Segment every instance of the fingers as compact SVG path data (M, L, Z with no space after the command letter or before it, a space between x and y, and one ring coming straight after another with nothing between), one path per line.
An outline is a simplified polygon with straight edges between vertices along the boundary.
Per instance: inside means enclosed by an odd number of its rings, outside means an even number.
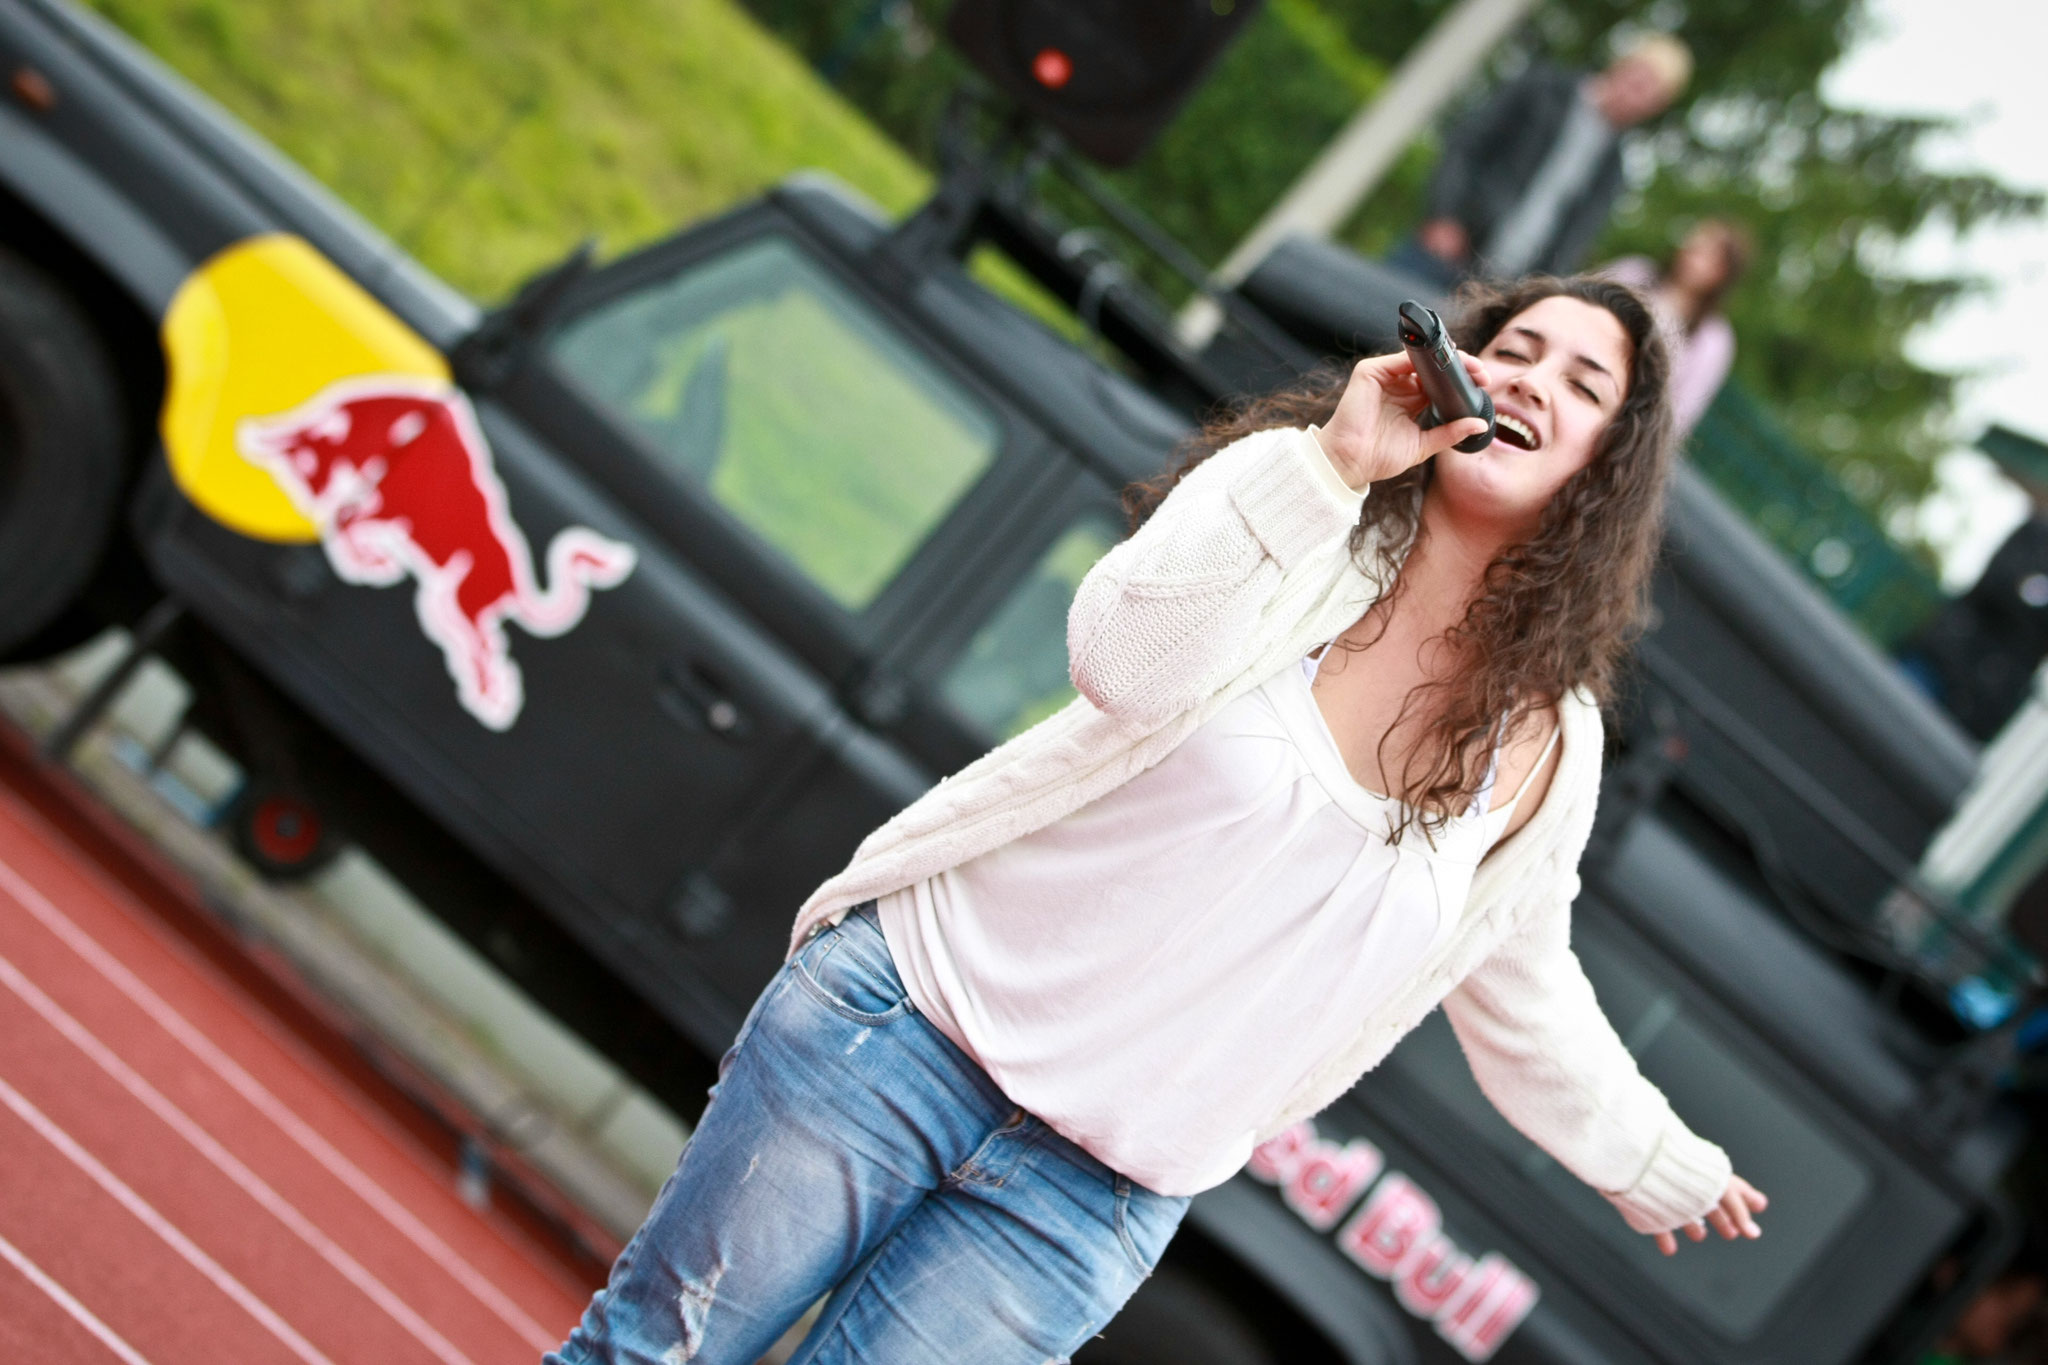
M1354 364L1353 377L1367 377L1382 384L1406 381L1412 384L1414 376L1413 362L1404 350L1398 350L1387 354L1363 359ZM1484 388L1489 381L1487 368L1479 358L1462 352L1457 353L1475 383Z
M1742 1238L1755 1239L1761 1237L1762 1230L1754 1215L1765 1210L1770 1202L1765 1195L1739 1176L1732 1175L1719 1201L1704 1217L1681 1226L1686 1238L1696 1243L1707 1240L1709 1226L1727 1241ZM1677 1252L1679 1245L1675 1230L1653 1234L1655 1243L1661 1253L1669 1257ZM1437 430L1448 431L1466 424L1456 423Z
M1667 1256L1675 1255L1679 1248L1676 1233L1671 1231L1654 1233L1654 1241L1661 1253ZM1696 1220L1689 1224L1683 1225L1683 1230L1689 1239L1697 1243L1705 1240L1707 1236L1706 1226L1700 1221Z
M1365 377L1391 392L1420 392L1412 361L1405 352L1395 352L1388 355L1373 357L1357 362L1353 372L1354 378ZM1484 389L1489 381L1488 370L1479 358L1459 352L1459 356L1474 382Z
M1404 351L1398 350L1385 355L1364 358L1355 364L1352 373L1353 380L1365 379L1383 385L1403 379L1412 384L1414 380L1414 365Z
M1732 1177L1719 1203L1705 1215L1704 1222L1697 1220L1685 1228L1687 1235L1696 1242L1705 1240L1708 1225L1724 1239L1760 1238L1763 1231L1753 1215L1767 1205L1767 1199L1740 1177Z
M1762 1194L1737 1177L1732 1179L1722 1198L1721 1211L1732 1226L1744 1236L1754 1239L1762 1236L1762 1229L1753 1216L1753 1211L1762 1208L1752 1200L1762 1200ZM1734 1236L1732 1232L1723 1235Z
M1428 458L1449 449L1461 441L1485 431L1488 425L1484 419L1472 417L1426 429L1420 433L1421 449L1420 458Z

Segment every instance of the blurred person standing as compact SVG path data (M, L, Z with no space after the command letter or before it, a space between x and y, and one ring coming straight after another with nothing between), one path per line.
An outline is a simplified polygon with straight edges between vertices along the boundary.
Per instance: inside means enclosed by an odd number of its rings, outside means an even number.
M2048 1240L2038 1226L2029 1228L2019 1252L2005 1270L1970 1299L1933 1352L1923 1357L1919 1365L2048 1365Z
M1741 225L1722 219L1706 219L1695 224L1661 266L1646 255L1618 258L1599 272L1639 290L1657 316L1671 360L1670 392L1675 437L1681 440L1691 431L1728 376L1736 351L1735 330L1720 310L1721 301L1746 272L1754 251L1751 237Z
M1909 676L1935 699L1973 736L1988 743L2026 702L2038 671L2048 659L2048 444L1996 426L1978 443L2030 497L2033 513L2007 536L1972 586L1942 607L1899 651L1899 660Z
M1429 188L1429 217L1388 261L1447 291L1466 276L1510 278L1533 272L1568 274L1577 268L1606 222L1623 183L1621 134L1669 109L1690 81L1693 61L1686 44L1668 34L1650 33L1628 44L1604 71L1590 76L1538 61L1452 130Z
M1901 664L1971 735L1988 744L2026 700L2037 669L2048 656L2048 508L2037 496L2034 514L2013 531L1994 554L1976 584L1948 603L1901 651Z

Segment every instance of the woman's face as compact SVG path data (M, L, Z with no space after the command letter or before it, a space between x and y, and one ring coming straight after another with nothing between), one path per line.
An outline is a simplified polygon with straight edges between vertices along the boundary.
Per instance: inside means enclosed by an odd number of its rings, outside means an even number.
M1478 452L1446 451L1436 457L1435 490L1452 513L1467 522L1519 537L1532 532L1544 509L1568 479L1590 461L1600 437L1625 401L1633 347L1620 321L1606 309L1567 296L1551 296L1513 316L1481 353L1498 419L1494 441Z
M1707 295L1723 284L1728 274L1727 244L1721 230L1711 225L1703 225L1693 229L1682 241L1672 263L1672 280L1681 287L1695 294Z

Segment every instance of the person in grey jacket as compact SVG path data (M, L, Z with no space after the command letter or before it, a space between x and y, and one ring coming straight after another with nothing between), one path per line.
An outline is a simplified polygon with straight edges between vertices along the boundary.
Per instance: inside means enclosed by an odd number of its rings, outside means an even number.
M1428 218L1389 262L1445 290L1469 276L1511 278L1534 272L1565 274L1579 267L1602 228L1623 185L1621 134L1669 109L1691 77L1691 52L1669 34L1650 34L1627 46L1604 71L1590 77L1539 62L1500 89L1449 135L1428 192Z

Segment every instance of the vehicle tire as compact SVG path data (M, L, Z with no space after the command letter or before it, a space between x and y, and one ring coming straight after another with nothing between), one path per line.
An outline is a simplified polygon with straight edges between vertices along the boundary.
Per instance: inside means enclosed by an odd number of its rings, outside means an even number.
M54 281L20 258L0 248L0 655L10 656L56 626L93 574L116 522L125 469L124 402L116 370L105 345L79 305Z
M1088 1342L1072 1357L1073 1365L1275 1365L1275 1357L1254 1328L1235 1307L1192 1275L1164 1266L1143 1283L1123 1310L1110 1322L1101 1336Z
M107 628L107 623L82 604L73 604L35 633L0 650L0 667L44 662L71 651L95 638Z
M305 879L330 864L341 844L319 807L301 794L260 778L252 778L226 814L230 837L240 855L268 880L286 882Z

